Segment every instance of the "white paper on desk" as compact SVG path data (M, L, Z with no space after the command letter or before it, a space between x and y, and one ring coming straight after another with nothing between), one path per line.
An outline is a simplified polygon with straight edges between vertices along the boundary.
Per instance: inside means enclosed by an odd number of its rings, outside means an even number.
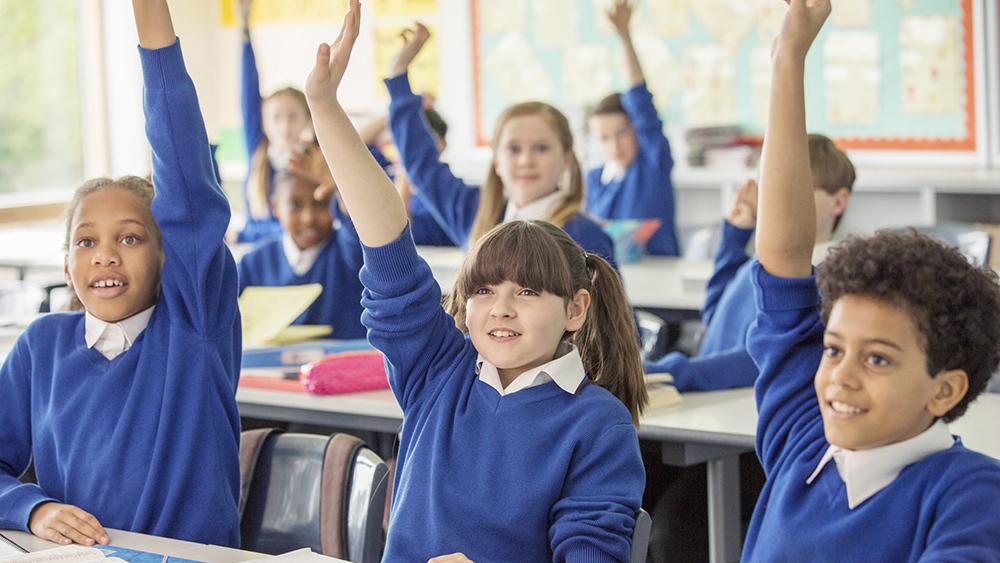
M308 547L297 550L273 557L268 559L268 563L328 563L335 562L348 563L346 561L314 553Z
M119 558L105 558L104 554L100 549L75 545L69 545L36 552L3 557L0 557L0 563L65 563L99 561L109 561L119 563L126 563Z

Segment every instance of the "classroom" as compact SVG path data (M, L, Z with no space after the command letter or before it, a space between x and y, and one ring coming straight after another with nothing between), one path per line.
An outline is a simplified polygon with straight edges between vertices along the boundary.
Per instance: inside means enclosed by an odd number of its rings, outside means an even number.
M111 557L141 563L177 558L210 563L235 563L272 555L297 563L429 560L580 560L586 527L568 520L597 521L599 560L663 562L766 560L790 507L764 508L788 500L788 467L812 463L805 476L845 498L844 521L878 520L878 491L898 493L899 481L929 452L847 458L892 475L878 486L840 458L868 450L835 443L828 421L869 412L839 396L823 399L820 376L851 325L840 304L863 298L905 314L931 377L960 370L973 400L937 414L915 434L876 443L877 453L937 433L931 452L960 449L982 467L985 495L1000 494L1000 372L938 362L934 346L993 357L991 305L962 289L940 303L985 302L975 315L937 309L919 289L835 290L822 276L861 276L843 258L863 240L924 241L954 249L973 273L933 276L937 257L915 260L927 268L925 287L970 287L1000 271L1000 6L992 0L366 0L249 0L41 0L0 3L0 241L0 393L18 397L0 435L0 559L55 547L17 487L60 477L39 461L83 460L107 423L108 457L148 456L163 490L135 501L96 503L94 512L139 511L129 525L109 525ZM784 410L765 399L768 359L783 335L761 344L770 259L776 205L777 167L806 155L816 202L812 291L822 357L807 394L823 413L815 453L777 463L766 422ZM161 401L159 424L106 381L93 388L142 422L124 439L126 421L96 420L94 437L35 427L40 419L64 426L69 392L38 393L29 324L71 310L88 369L114 372L145 339L165 338L161 352L136 361L167 374L198 368L214 373L205 385L141 384ZM126 315L78 296L80 275L94 275L72 257L100 245L77 240L80 219L105 191L131 193L142 209L121 222L143 225L136 246L157 241L163 278L90 276L90 290L113 299L141 281L152 289ZM493 321L504 306L530 320L525 294L563 300L552 346L514 372L492 363L520 325ZM624 435L579 430L585 423L560 410L561 434L537 423L524 395L555 387L579 398L589 386L612 398L617 419L597 395L585 416ZM237 510L208 524L150 516L193 481L200 481L194 513L220 495ZM579 477L615 500L558 496L576 467L571 438L594 447L588 467L616 478ZM520 407L528 419L482 424L520 429L498 445L462 426L490 418L464 403L481 386L489 414ZM965 535L932 541L935 530L913 529L929 550L976 541L992 528L967 514ZM561 289L539 263L578 268L566 247L582 254L584 284ZM86 505L87 495L32 485L41 507ZM793 38L794 22L811 26L800 67L778 65ZM983 343L950 339L937 326L972 327L985 318ZM479 385L464 388L429 376L462 365ZM623 307L606 306L598 259L612 273ZM915 266L884 267L880 286L904 286ZM169 463L215 462L225 476L216 480ZM780 151L801 139L774 114L806 127L809 151ZM375 182L369 164L340 117L347 118L383 173ZM452 518L478 494L487 499L475 519ZM211 185L210 194L193 197L160 184ZM126 177L122 185L78 191L89 179ZM804 90L775 90L791 67ZM579 379L563 382L564 357L581 364ZM554 222L557 234L501 226ZM394 226L396 194L403 196L403 237ZM1000 561L1000 541L982 541L983 553ZM452 420L433 401L461 401ZM133 213L111 198L100 213ZM868 373L891 352L860 359ZM556 497L544 511L521 499ZM919 559L886 547L885 560ZM377 193L394 200L369 215ZM818 21L801 14L833 5ZM189 158L208 144L211 158ZM183 423L184 404L200 405ZM405 377L426 370L427 384ZM505 283L520 288L507 302Z

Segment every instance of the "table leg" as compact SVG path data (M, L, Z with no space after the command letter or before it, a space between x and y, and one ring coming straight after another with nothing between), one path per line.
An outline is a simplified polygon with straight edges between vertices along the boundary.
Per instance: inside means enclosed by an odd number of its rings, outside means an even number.
M739 464L739 457L736 453L707 461L709 535L710 563L731 563L739 561L742 543Z

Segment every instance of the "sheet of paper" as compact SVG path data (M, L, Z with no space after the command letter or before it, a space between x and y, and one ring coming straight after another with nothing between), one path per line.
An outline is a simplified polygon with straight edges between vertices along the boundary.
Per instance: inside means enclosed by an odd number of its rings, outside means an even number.
M901 19L899 33L901 83L903 103L903 113L914 115L957 114L961 109L961 96L962 74L960 70L958 22L957 18L948 16L909 16Z
M654 105L662 112L668 107L682 87L679 65L676 58L666 43L645 26L640 23L632 33L632 39L647 81L647 85L654 98ZM627 69L624 50L618 47L618 67L621 71L624 80Z
M574 48L563 50L563 63L562 68L564 100L568 102L589 105L595 104L613 91L613 74L611 64L611 52L609 46L605 44L581 44Z
M488 33L492 32L515 31L526 32L528 25L528 0L478 0L475 5L477 12L477 18L480 31Z
M771 50L769 46L757 45L751 52L751 82L753 95L754 123L762 127L766 125L768 111L772 72Z
M862 31L830 30L826 36L823 51L825 61L824 70L825 98L827 119L832 123L877 123L880 118L880 91L881 83L879 34L874 31Z
M834 27L870 27L872 24L872 7L871 0L838 0L832 9L831 18Z
M578 44L579 16L576 0L532 0L535 44L541 49L552 48L574 48Z
M307 284L303 285L276 287L247 287L239 298L239 305L242 321L243 340L245 345L253 345L271 341L305 311L322 292L322 284Z
M312 552L310 548L304 548L280 555L268 559L268 563L350 563L345 561Z
M688 7L706 29L710 31L719 43L734 48L742 44L747 34L756 23L755 4L746 0L688 0Z
M409 67L408 74L412 91L416 93L430 93L437 98L439 91L439 81L438 50L436 40L436 27L429 24L430 37ZM403 44L400 32L408 26L385 26L374 28L374 38L376 91L387 98L388 94L383 81L387 75L389 62L399 51Z
M517 32L509 32L486 57L485 62L486 75L493 81L493 87L498 88L506 104L532 100L548 101L554 96L554 87L551 79L538 56L523 35Z
M250 15L250 21L251 25L266 23L308 22L314 23L323 22L342 22L348 11L349 5L349 0L254 0ZM233 26L238 25L237 16L235 11L238 0L219 0L223 26Z
M655 32L663 36L674 37L688 36L690 32L690 15L685 0L656 0L646 4L650 23Z
M75 562L105 560L104 553L96 548L77 545L68 545L36 552L0 557L0 563L71 563Z
M765 45L770 46L775 37L777 37L779 31L788 7L784 2L776 2L772 0L755 0L756 6L756 14L758 25L758 42Z
M384 16L407 15L435 13L437 10L437 0L371 0L371 5L375 16Z
M736 122L735 99L735 58L732 51L723 45L706 44L685 46L682 59L682 72L684 79L684 90L682 96L682 101L685 124L690 127L700 127L732 124Z
M281 345L324 337L330 336L333 331L332 327L328 325L291 325L284 329L271 339L270 344L274 344Z

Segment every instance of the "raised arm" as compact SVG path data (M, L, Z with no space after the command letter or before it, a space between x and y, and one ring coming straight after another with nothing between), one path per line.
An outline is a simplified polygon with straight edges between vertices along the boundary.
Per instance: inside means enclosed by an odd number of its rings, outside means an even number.
M243 122L244 137L248 158L252 157L254 153L264 136L261 111L262 101L260 93L259 77L251 41L249 26L249 16L251 4L251 0L240 0L238 8L242 31L241 89L240 99Z
M331 45L321 44L317 52L316 64L306 83L306 93L318 141L362 242L368 247L380 247L397 240L407 225L405 208L396 189L366 147L336 97L336 92L347 66L353 45L358 35L360 23L360 4L358 0L351 0L350 9L337 40Z
M778 277L800 278L811 275L811 257L815 239L816 219L805 122L804 69L806 54L831 10L830 0L792 0L773 49L773 66L769 110L760 168L760 184L756 246L759 261L766 271Z
M643 84L645 80L638 57L631 39L629 28L629 24L633 8L630 0L618 0L607 10L607 15L622 43L627 63L628 82L630 88Z
M133 0L132 2L136 26L138 33L140 46L146 49L157 49L168 46L174 43L176 38L168 6L165 0Z

